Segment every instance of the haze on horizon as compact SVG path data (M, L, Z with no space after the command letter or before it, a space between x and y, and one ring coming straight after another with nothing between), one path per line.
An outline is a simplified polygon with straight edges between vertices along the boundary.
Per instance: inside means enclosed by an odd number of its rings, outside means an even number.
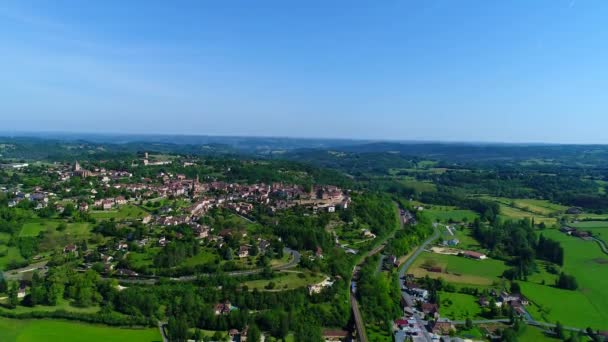
M484 1L420 1L321 1L289 2L282 1L152 2L4 1L0 7L0 131L48 131L311 137L410 140L589 143L608 143L608 66L608 1L556 0L494 2Z

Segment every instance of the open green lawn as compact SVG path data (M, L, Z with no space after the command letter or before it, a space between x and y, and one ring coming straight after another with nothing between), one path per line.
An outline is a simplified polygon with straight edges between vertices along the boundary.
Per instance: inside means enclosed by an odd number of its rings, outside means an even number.
M5 270L6 266L8 265L10 261L14 260L18 262L20 262L24 260L24 259L21 255L19 249L16 247L11 247L3 245L0 245L0 270Z
M471 250L483 250L479 243L473 238L471 234L471 230L467 226L459 225L449 225L452 229L453 235L450 234L444 224L440 224L438 227L441 233L441 239L446 240L454 239L455 238L459 240L459 244L456 247L460 249Z
M219 256L211 249L202 249L200 253L196 255L185 260L182 264L182 265L187 266L194 266L204 264L211 262L215 259L219 259Z
M130 219L140 219L148 215L146 211L134 205L125 205L116 210L98 211L90 211L90 215L96 219L107 220L113 218L117 220Z
M522 291L535 303L542 307L545 317L537 310L531 313L537 318L553 322L559 320L565 325L583 328L589 326L593 328L608 329L608 256L602 253L598 245L594 242L568 236L556 230L542 231L545 236L560 242L565 251L565 264L563 268L566 273L575 276L579 285L579 289L575 291L563 290L537 284L522 282Z
M0 306L0 312L4 311L16 314L20 314L36 312L51 312L55 311L62 310L69 312L82 313L94 313L99 311L99 306L94 306L83 308L72 306L68 300L62 299L56 306L52 306L38 305L34 307L21 306L21 304L14 309L6 309ZM3 302L7 301L4 298L2 301Z
M484 286L499 282L502 274L507 267L502 261L492 259L480 260L475 260L453 255L446 255L431 253L422 253L413 265L410 272L419 278L427 275L432 278L442 278L447 281L460 284L465 284L480 285ZM428 260L432 260L438 266L442 268L442 273L432 272L428 272L420 266L425 264Z
M608 229L608 221L579 221L581 222L572 223L571 226L583 229L596 228L601 228Z
M55 341L70 342L85 341L90 342L121 341L142 342L161 341L162 339L158 328L132 329L117 328L100 325L95 325L69 321L41 319L37 320L17 320L4 318L0 318L0 341L6 342Z
M466 320L466 318L477 319L483 319L480 315L482 310L481 309L477 302L477 297L467 294L457 293L439 292L441 304L440 309L442 316L455 320Z
M254 289L263 290L271 281L275 283L274 291L284 289L286 285L288 290L309 285L319 283L325 279L325 275L314 275L308 272L282 271L284 272L277 272L277 277L270 280L254 280L241 283L247 286L250 290Z
M585 231L589 231L596 237L605 241L608 241L608 221L584 221L571 224L573 226Z
M50 220L37 219L24 223L19 235L21 237L33 237L38 236L40 232L51 230L55 230L62 222L59 220ZM66 223L67 227L62 234L70 235L75 236L80 236L87 237L90 233L90 223L84 222L80 222L78 223Z
M143 267L152 266L154 261L155 256L161 248L159 247L153 247L147 249L145 253L135 252L130 252L127 257L129 261L133 266L138 268Z
M557 342L561 340L547 335L543 329L531 326L527 326L524 331L522 335L518 336L518 341L523 342ZM565 335L568 336L568 333Z

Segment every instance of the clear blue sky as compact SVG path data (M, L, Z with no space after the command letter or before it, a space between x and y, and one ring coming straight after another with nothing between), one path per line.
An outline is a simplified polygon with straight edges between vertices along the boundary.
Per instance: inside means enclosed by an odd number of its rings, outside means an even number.
M0 1L0 130L112 132L367 138L521 142L608 143L608 0L441 1L332 1L9 1Z

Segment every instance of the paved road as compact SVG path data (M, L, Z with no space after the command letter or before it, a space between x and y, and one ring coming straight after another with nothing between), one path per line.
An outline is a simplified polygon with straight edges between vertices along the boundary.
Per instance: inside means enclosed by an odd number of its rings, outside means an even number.
M355 322L355 327L357 331L357 338L358 342L367 342L367 337L362 317L356 297L353 294L350 298L351 305Z
M474 324L478 324L497 323L508 323L511 321L508 319L490 319L488 320L472 320L472 323ZM462 325L466 323L466 321L452 321L452 323L458 325Z
M593 237L592 239L598 243L603 253L608 254L608 248L603 240Z
M406 272L416 259L424 250L427 246L439 237L439 229L435 228L434 229L433 235L427 239L424 243L420 245L416 251L402 264L399 270L399 279L403 278ZM429 333L424 326L422 318L419 313L415 312L414 317L419 325L423 328L424 337L426 341L431 342L432 339ZM410 295L401 289L401 283L400 286L401 293L403 298L410 307L414 306L413 300L411 299Z
M165 322L158 321L158 325L163 341L164 342L169 342L169 338L166 335L165 327L167 323Z
M138 284L151 285L155 284L160 280L159 277L153 276L134 276L136 277L122 278L115 278L124 283ZM272 270L279 271L296 267L299 263L302 255L297 251L286 247L283 252L292 255L292 260L285 264L273 267ZM168 278L172 281L183 282L189 282L194 281L200 277L206 277L214 275L206 272L200 274ZM229 276L244 276L256 274L263 272L262 268L257 269L227 272L225 274Z

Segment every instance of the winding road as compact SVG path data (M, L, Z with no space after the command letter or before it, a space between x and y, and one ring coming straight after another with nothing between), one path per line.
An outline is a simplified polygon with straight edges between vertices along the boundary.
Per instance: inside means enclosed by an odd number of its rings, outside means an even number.
M157 283L162 278L155 276L145 276L141 275L139 276L133 276L126 278L111 277L112 279L116 279L123 283L139 284L152 285ZM299 263L302 255L297 251L286 247L283 252L289 254L294 258L287 263L270 268L275 271L281 271L296 267ZM189 282L194 281L200 277L208 277L214 275L210 273L202 273L200 274L168 278L169 280L179 282ZM263 268L256 269L226 272L225 275L233 277L240 276L244 276L256 274L263 272Z

